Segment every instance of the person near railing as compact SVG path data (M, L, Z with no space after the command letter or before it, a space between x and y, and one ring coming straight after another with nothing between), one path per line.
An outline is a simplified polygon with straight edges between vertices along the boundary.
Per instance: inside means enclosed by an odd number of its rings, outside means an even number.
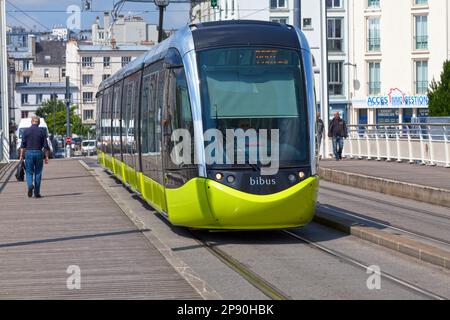
M318 111L317 116L317 130L318 148L319 155L320 153L321 145L323 137L324 127L324 123L322 119L321 120L321 115Z
M332 138L333 144L333 151L336 161L342 160L342 154L344 146L344 139L348 139L348 131L346 123L340 116L340 112L335 112L333 120L330 122L329 126L328 137Z

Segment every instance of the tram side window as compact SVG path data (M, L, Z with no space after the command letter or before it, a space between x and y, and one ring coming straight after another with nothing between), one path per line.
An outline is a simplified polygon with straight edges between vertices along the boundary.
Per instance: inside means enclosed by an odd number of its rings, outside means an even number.
M191 148L190 153L192 157L194 153L194 128L190 102L186 77L184 70L185 69L180 68L176 69L171 69L169 74L168 107L166 118L167 117L169 121L167 130L168 130L167 134L169 138L173 131L179 129L184 129L189 132L191 139ZM177 169L177 166L169 160L169 163L165 163L167 168ZM168 152L174 148L173 143L170 138Z
M122 150L125 163L131 166L131 161L130 157L131 151L131 145L133 142L132 122L131 113L132 103L134 91L134 81L127 84L125 96L125 101L123 113L123 121L122 125L123 130L122 135L122 146L123 150Z
M153 76L149 75L144 78L143 87L142 100L141 123L141 137L142 135L141 144L141 151L143 155L155 152L156 151L155 136L155 113L154 100L152 99L152 95L154 92L154 88L152 88L152 77Z
M101 115L102 109L102 95L99 95L97 99L97 107L96 114L97 112L96 123L96 128L97 144L97 148L101 150L103 150L102 145L102 119Z
M121 161L120 154L121 153L120 146L120 117L121 109L120 111L121 103L121 98L122 96L121 91L122 88L121 83L114 87L114 97L113 112L112 135L112 146L113 152L117 159Z
M136 141L137 137L138 125L137 126L138 116L139 100L140 98L138 93L140 86L140 74L133 82L133 90L130 113L130 127L129 134L131 138L132 143L130 145L130 153L134 156L132 166L136 169L140 169L139 166L137 145Z
M110 89L109 88L105 97L104 106L105 111L104 118L105 138L105 153L110 154L112 153L111 146L111 111L112 111L111 107L112 93Z

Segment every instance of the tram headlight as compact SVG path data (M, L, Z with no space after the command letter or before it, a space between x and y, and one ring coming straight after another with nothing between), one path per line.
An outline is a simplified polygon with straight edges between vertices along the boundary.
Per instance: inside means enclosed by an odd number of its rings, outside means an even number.
M291 183L295 183L296 179L295 175L294 174L290 174L288 177L288 178Z
M306 175L305 174L303 171L300 171L299 174L300 179L304 179Z
M218 179L219 181L223 179L223 174L221 173L216 173L215 177L217 181Z
M236 179L233 175L229 175L227 178L227 182L230 184L233 184L236 180Z

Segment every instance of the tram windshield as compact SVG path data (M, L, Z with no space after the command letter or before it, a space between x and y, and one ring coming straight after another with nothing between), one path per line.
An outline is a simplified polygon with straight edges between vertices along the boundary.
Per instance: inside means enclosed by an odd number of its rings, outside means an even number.
M297 51L284 49L266 48L223 48L198 52L198 57L202 98L204 130L219 129L225 138L227 129L241 129L245 130L253 129L259 132L264 129L270 133L272 129L277 129L279 133L279 163L281 167L289 167L307 164L308 159L308 129L305 86L300 55ZM271 143L268 143L270 149ZM261 146L260 142L256 143Z

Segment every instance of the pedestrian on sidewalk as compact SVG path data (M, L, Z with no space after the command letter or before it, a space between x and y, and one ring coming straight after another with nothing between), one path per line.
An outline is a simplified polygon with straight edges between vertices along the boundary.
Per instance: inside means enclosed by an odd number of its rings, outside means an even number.
M317 132L318 138L317 136L318 142L318 151L320 155L321 146L323 138L324 127L324 123L322 119L321 120L321 115L319 111L317 114Z
M25 155L25 166L28 197L32 198L34 190L35 198L41 198L40 190L44 159L45 157L45 164L48 164L49 149L46 132L39 128L40 118L35 115L32 119L32 126L24 131L21 147L19 160L23 161Z
M346 123L340 116L340 112L335 112L333 120L329 123L329 132L328 134L331 139L332 137L333 145L333 150L336 161L342 160L342 154L344 146L344 139L348 138L348 132Z

